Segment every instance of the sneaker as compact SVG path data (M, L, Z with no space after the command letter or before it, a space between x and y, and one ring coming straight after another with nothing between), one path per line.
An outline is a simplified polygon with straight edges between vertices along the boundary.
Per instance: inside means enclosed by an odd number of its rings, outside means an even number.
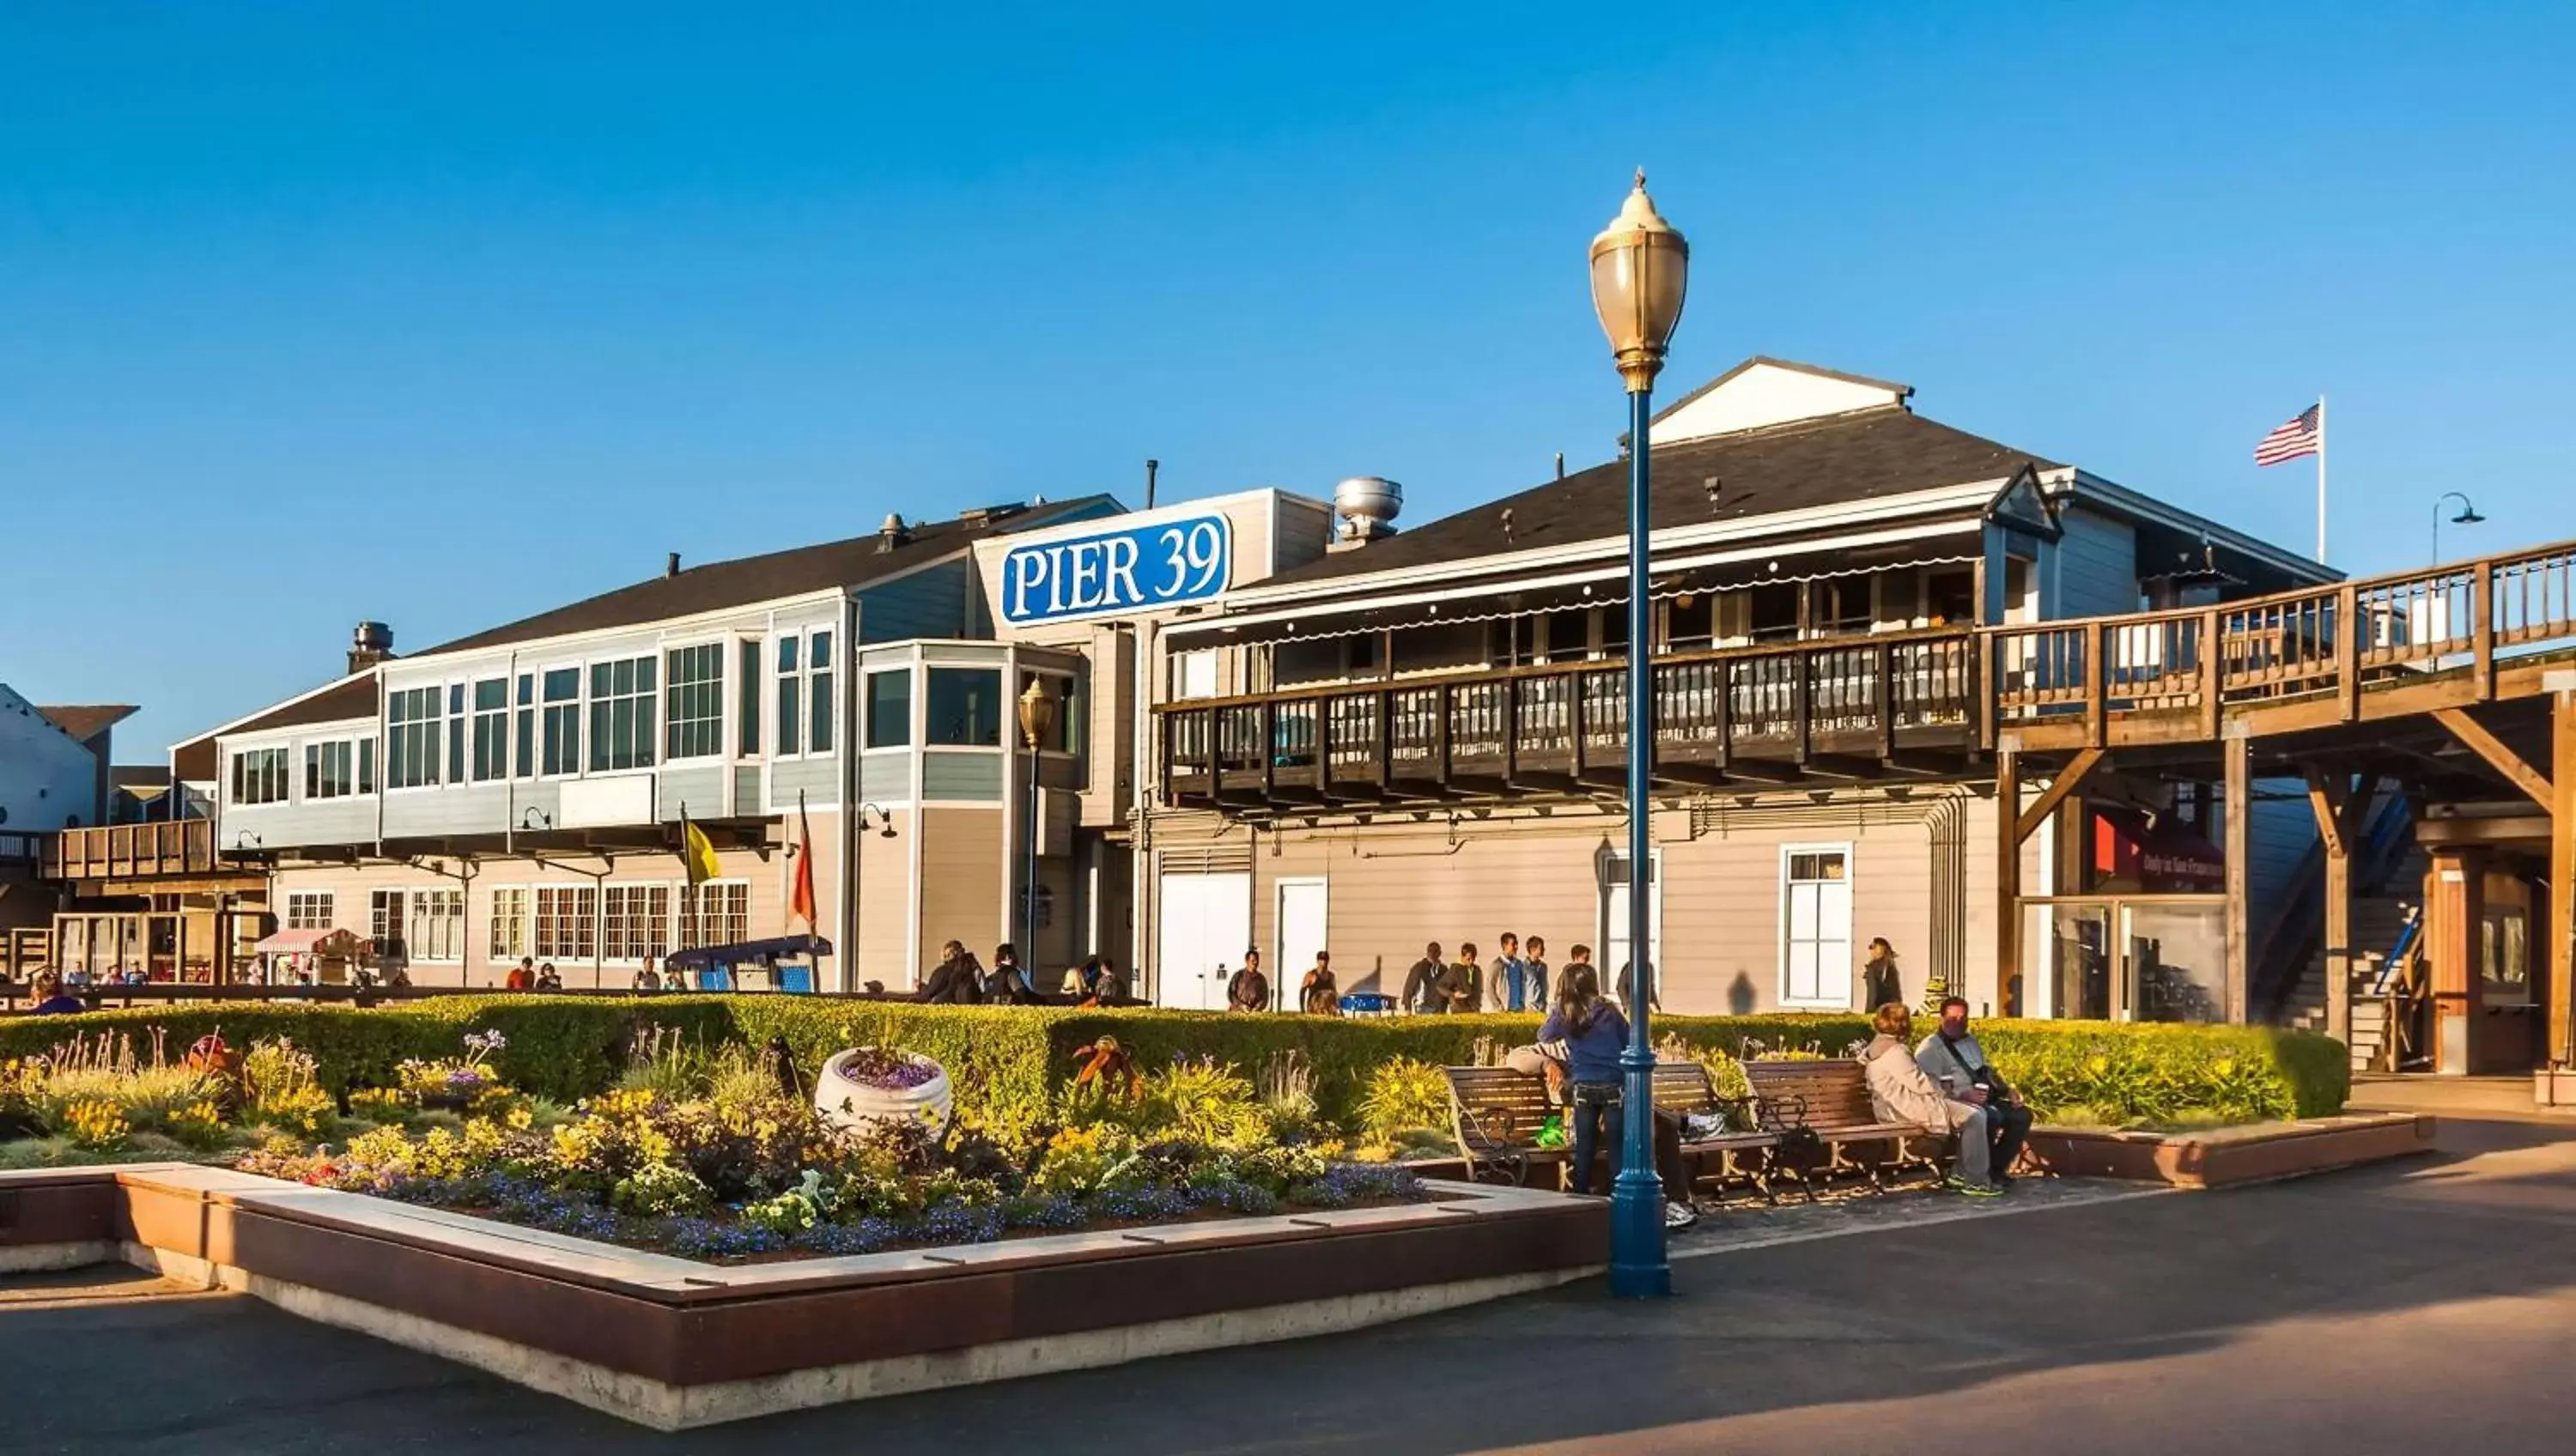
M1668 1202L1665 1209L1664 1226L1667 1231L1676 1231L1689 1228L1698 1221L1699 1215L1687 1205L1676 1202Z
M2004 1189L1990 1184L1973 1183L1961 1178L1954 1177L1947 1180L1946 1185L1950 1190L1969 1197L1991 1198L2003 1196Z

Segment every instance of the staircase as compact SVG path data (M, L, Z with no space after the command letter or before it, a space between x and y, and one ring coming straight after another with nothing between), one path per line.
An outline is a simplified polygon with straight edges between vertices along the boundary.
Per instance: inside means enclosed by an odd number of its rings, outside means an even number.
M2355 955L2350 1050L2354 1071L2397 1070L2384 1064L2391 1000L2368 994L2405 928L2407 913L2420 901L2424 859L2411 845L2385 883L2385 890L2414 889L2406 899L2392 893L2354 896L2352 923ZM2321 946L2316 949L2284 1007L2281 1024L2296 1029L2326 1032L2326 960Z
M2324 845L2313 845L2290 880L2287 898L2268 934L2258 941L2251 977L2256 1017L2271 1024L2322 1028L2325 991L2323 975L2324 885ZM2427 862L2414 845L2412 809L2401 794L2386 793L2366 818L2352 852L2351 872L2353 951L2384 953L2394 945L2406 905L2419 899Z

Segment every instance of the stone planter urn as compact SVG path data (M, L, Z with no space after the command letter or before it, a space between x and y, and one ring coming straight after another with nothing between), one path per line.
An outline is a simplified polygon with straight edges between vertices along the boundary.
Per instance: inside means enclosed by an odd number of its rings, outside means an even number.
M845 1049L826 1059L815 1081L814 1104L818 1117L828 1125L851 1129L873 1121L913 1122L927 1127L935 1137L944 1134L953 1116L952 1084L940 1064L930 1058L893 1048L862 1047Z

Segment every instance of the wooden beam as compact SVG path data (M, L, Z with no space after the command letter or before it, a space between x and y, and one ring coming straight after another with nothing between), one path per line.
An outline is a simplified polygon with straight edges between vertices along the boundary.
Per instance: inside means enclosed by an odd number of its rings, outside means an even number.
M2097 747L2079 750L2035 801L2014 820L2014 841L2016 845L2028 839L2106 756L2106 750Z
M2550 949L2547 994L2548 1042L2543 1059L2560 1066L2576 1066L2576 691L2562 690L2555 694L2552 718L2552 742L2554 785L2547 921Z
M2459 742L2476 754L2494 770L2546 810L2552 809L2555 801L2551 780L2537 771L2463 708L2447 708L2434 711L2433 715Z
M2012 990L2021 979L2020 857L2019 806L2021 782L2017 749L2000 747L1996 756L1997 787L1996 808L1997 837L1996 889L1997 899L1996 954L1998 1001L2026 1008L2027 994L2015 998ZM1960 986L1952 990L1964 994Z
M2345 813L2350 799L2350 783L2341 773L2330 774L2313 767L2305 771L2309 803L2322 840L2330 857L2341 858L2349 855L2349 837L2346 831Z
M2350 783L2340 771L2330 775L2312 767L2306 771L2309 801L2323 844L2323 954L2328 1034L2350 1048L2350 1001L2352 977L2351 882Z
M2242 1025L2248 1020L2250 1008L2250 936L2249 932L2251 768L2250 738L2232 737L2221 740L2225 767L2225 802L2223 812L2226 902L2224 924L2225 946L2225 1006L2227 1022Z

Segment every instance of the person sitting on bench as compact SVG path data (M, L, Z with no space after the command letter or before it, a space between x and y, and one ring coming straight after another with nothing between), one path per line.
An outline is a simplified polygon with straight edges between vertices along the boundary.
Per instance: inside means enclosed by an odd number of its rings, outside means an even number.
M1928 1078L1941 1085L1952 1098L1983 1110L1991 1141L1990 1166L1995 1183L2006 1183L2032 1127L2032 1114L1987 1058L1968 1026L1968 1002L1953 995L1940 1002L1940 1026L1916 1048L1916 1063Z
M1880 1005L1872 1018L1876 1035L1861 1055L1875 1115L1883 1123L1910 1124L1934 1131L1957 1133L1958 1153L1948 1187L1969 1196L1992 1197L2002 1193L1989 1176L1991 1146L1984 1108L1947 1097L1917 1063L1910 1045L1911 1015L1902 1003Z

